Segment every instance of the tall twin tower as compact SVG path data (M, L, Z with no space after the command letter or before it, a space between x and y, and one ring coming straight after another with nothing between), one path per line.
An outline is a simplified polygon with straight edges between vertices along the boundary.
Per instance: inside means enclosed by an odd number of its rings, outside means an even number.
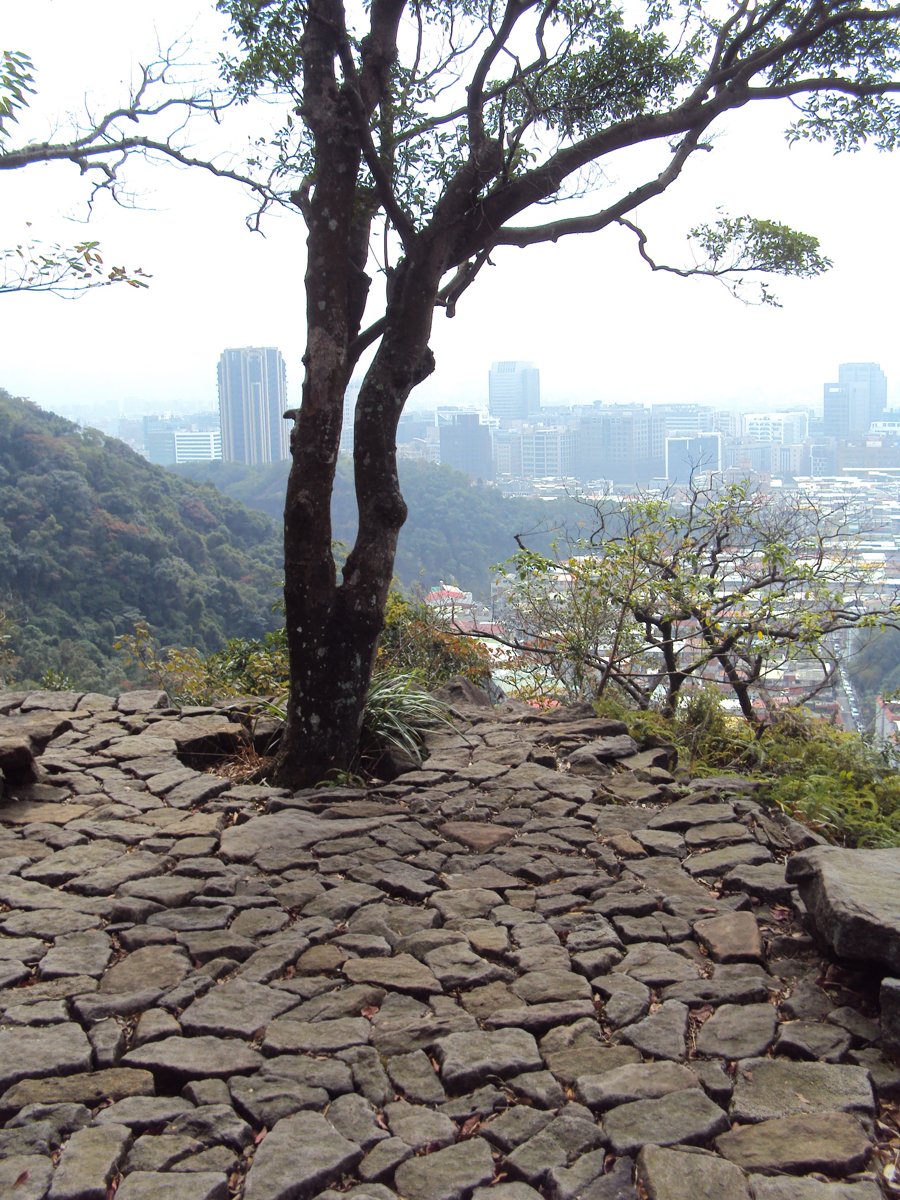
M290 423L282 418L287 405L285 362L281 352L273 347L248 347L237 349L225 349L218 362L218 388L223 460L253 464L281 461L289 457L289 441Z

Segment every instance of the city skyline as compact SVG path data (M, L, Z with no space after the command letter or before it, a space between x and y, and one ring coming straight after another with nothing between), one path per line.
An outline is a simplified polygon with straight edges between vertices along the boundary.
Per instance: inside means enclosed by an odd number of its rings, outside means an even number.
M786 114L777 107L733 117L672 193L640 210L654 253L671 262L690 260L684 232L720 208L779 219L816 234L836 266L819 280L775 282L783 309L746 307L713 282L650 273L637 256L633 236L625 229L527 250L501 249L459 306L454 322L437 313L433 341L438 371L411 396L410 407L487 400L486 363L508 360L539 361L545 402L697 400L724 408L783 408L816 403L836 361L881 361L891 382L888 405L900 403L900 358L888 282L900 276L900 242L885 221L856 219L862 199L897 194L900 159L868 150L835 158L828 146L787 145L778 133ZM108 262L142 267L153 276L146 291L112 287L69 303L41 295L6 295L0 353L0 385L47 408L91 402L132 411L164 410L179 399L191 410L215 405L208 365L222 345L280 345L287 361L290 405L298 404L302 379L304 232L300 217L272 217L260 238L242 226L251 203L237 187L198 173L137 162L127 172L139 208L127 212L101 200L90 225L73 224L60 214L84 216L86 194L76 172L63 165L8 172L4 184L7 239L11 244L29 232L49 242L99 238ZM90 80L92 108L120 100L135 66L190 29L192 60L207 61L221 44L221 21L203 5L164 0L124 21L114 0L88 0L76 11L45 0L34 0L4 18L8 43L31 52L38 70L38 93L14 135L42 140L53 135L60 115L78 105ZM234 150L250 135L240 127ZM372 295L384 285L376 270ZM206 147L198 129L198 153Z

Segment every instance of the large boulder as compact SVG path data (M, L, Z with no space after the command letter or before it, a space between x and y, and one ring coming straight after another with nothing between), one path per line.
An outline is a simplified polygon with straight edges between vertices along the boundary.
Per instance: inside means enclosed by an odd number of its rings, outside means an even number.
M786 880L798 887L816 934L841 958L871 963L888 970L891 975L900 975L900 848L861 850L817 845L794 856L787 865Z

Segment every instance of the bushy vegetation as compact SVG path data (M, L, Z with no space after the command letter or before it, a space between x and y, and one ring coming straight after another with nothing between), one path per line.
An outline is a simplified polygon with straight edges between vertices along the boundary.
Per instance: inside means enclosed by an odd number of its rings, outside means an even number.
M160 644L193 647L203 656L221 649L229 639L259 639L278 622L271 609L276 599L282 556L277 527L267 518L227 498L211 486L197 486L145 461L122 443L95 430L82 428L0 390L0 602L8 619L8 648L15 660L6 678L36 684L50 671L82 688L115 689L123 681L112 651L113 641L141 621L150 623Z
M730 773L752 776L762 781L761 799L799 820L832 842L844 846L871 847L900 845L900 777L894 752L879 749L857 733L845 732L800 708L782 708L766 725L753 729L742 717L723 708L716 691L699 689L685 694L671 718L654 711L639 711L605 700L597 706L602 713L624 719L635 737L647 744L672 744L677 749L681 768L690 776Z

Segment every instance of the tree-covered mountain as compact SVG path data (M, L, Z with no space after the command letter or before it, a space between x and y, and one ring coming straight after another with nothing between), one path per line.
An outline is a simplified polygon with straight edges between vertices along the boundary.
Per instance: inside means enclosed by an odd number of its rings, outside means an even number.
M399 464L401 487L410 513L400 535L394 573L404 587L413 590L434 585L440 580L453 581L486 602L489 598L492 566L512 556L516 549L515 534L525 534L528 546L545 552L562 530L590 529L592 511L574 500L546 501L504 497L497 489L471 482L467 476L444 466L402 459ZM214 484L227 495L280 520L283 509L289 463L285 462L256 466L217 462L184 464L172 469L185 478ZM350 460L345 458L339 465L332 509L334 539L350 546L355 535L356 513Z
M16 658L12 678L33 682L54 671L83 687L107 687L121 676L111 646L117 636L131 631L136 621L147 620L160 644L195 647L205 653L219 648L228 637L257 637L279 622L273 611L282 575L279 529L270 519L221 494L214 486L193 484L147 462L121 442L72 423L0 390L0 608L9 620L10 647Z

